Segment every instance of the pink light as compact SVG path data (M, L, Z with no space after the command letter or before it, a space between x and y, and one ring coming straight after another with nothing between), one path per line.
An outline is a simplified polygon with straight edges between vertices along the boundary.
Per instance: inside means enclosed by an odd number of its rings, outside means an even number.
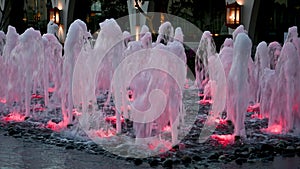
M55 88L48 88L48 92L53 93L55 90Z
M227 120L225 119L217 119L214 121L220 124L225 124L223 125L227 124Z
M298 104L294 104L293 107L294 112L295 111L299 110L299 105Z
M184 86L185 90L186 89L190 88L190 86L187 82Z
M72 112L74 116L81 116L82 114L82 113L75 110L72 111L74 112Z
M260 105L261 104L257 103L253 105L248 107L247 110L247 112L260 112Z
M36 94L32 94L32 98L36 98L39 99L44 97L41 95Z
M251 118L263 119L262 115L257 113L253 114L252 113Z
M53 122L53 121L50 120L50 122L49 120L46 126L48 128L54 131L59 131L67 126L67 123L63 121L59 122L58 124Z
M278 124L277 124L270 126L266 129L262 129L263 131L274 134L280 134L282 131L282 126Z
M111 117L107 117L106 116L105 121L112 124L116 124L116 116L109 116ZM121 117L121 122L123 123L125 121L123 117Z
M232 135L220 135L214 134L216 135L211 135L211 138L217 141L224 146L228 146L226 145L230 144L234 143L234 137L236 136Z
M198 101L199 104L204 105L208 105L213 103L213 101L211 100L202 100Z
M134 102L133 91L132 90L128 90L128 100L132 102L133 100Z
M0 103L6 104L5 103L7 102L5 98L0 98Z
M150 150L153 150L157 147L155 145L151 144L149 144L148 147Z
M151 141L148 145L149 150L157 151L157 150L161 153L165 152L172 149L172 143L170 141L164 140L155 139L151 139Z
M98 129L95 133L96 135L102 138L104 138L111 137L116 135L116 131L112 129L105 130L101 129L99 131Z
M37 107L39 108L34 108L34 111L38 112L36 111L41 112L42 112L46 110L46 108L42 107Z
M11 121L21 122L25 120L25 116L20 114L16 112L12 112L5 117L3 117L3 120L8 122Z
M171 132L171 126L168 125L166 126L162 129L164 132Z

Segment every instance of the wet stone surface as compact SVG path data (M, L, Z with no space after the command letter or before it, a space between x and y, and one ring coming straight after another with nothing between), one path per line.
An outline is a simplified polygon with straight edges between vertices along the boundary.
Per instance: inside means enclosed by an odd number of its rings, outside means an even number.
M285 135L279 134L275 135L264 133L260 130L268 126L268 119L263 119L253 118L258 114L253 112L248 112L245 114L246 118L245 122L247 138L242 138L236 137L234 142L232 143L227 140L218 140L211 137L202 143L199 143L199 137L210 110L210 105L198 105L198 112L191 129L187 135L182 139L180 143L168 151L158 155L146 158L139 159L122 157L115 155L104 149L99 145L95 143L87 137L82 136L83 131L75 125L58 132L53 131L45 126L50 119L53 123L58 123L62 120L60 109L48 109L47 115L44 115L40 112L35 112L38 118L33 117L21 122L14 122L0 121L0 127L1 135L18 139L23 142L37 144L54 146L62 149L65 151L78 151L86 154L102 156L108 158L117 160L135 167L142 167L185 168L202 168L228 164L233 164L237 166L243 166L261 162L274 162L276 159L285 157L293 159L294 158L299 159L300 155L300 138L296 137L291 134ZM213 132L216 135L229 135L233 133L234 125L229 121L221 120ZM132 122L126 120L122 127L122 133L134 138ZM98 97L98 102L99 108L105 108L108 115L113 115L112 106L104 107L103 102L107 99ZM42 99L33 99L34 104L39 104L43 107ZM6 116L9 112L2 112L2 117ZM76 133L81 133L79 138ZM192 101L187 99L186 102Z
M147 164L150 167L156 167L158 166L166 168L183 167L200 167L213 166L220 163L227 164L243 165L252 163L273 161L276 158L283 157L296 158L300 158L300 139L291 135L274 135L263 133L259 129L267 127L267 120L253 119L249 117L252 115L247 115L246 123L247 134L247 138L236 139L234 143L226 145L223 144L217 140L210 138L205 143L199 143L198 140L203 124L205 116L199 116L200 118L196 120L192 129L186 137L182 140L180 144L175 146L170 150L157 156L140 159L122 157L112 154L93 142L94 141L69 136L62 134L65 132L55 132L47 128L41 123L36 122L29 119L22 122L1 122L0 125L1 134L4 136L10 136L22 140L23 142L45 144L63 148L65 150L74 150L86 153L88 154L99 155L129 163L134 166L139 166ZM214 132L214 134L231 134L233 131L233 125L229 122L221 123ZM202 114L205 114L208 109L205 105L204 107L200 108ZM68 131L76 126L71 126Z

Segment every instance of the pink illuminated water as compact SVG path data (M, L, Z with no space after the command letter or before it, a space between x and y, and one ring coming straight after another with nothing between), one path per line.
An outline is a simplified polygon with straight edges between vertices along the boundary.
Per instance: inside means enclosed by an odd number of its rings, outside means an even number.
M25 120L25 116L23 114L16 112L12 112L10 113L6 116L1 119L8 122L10 121L21 122Z
M249 101L250 89L249 91L248 72L248 61L251 53L251 49L252 45L250 38L244 33L237 34L234 44L234 49L232 65L228 76L227 83L227 109L228 119L232 121L235 125L235 129L234 134L244 136L246 135L244 126L245 113L247 109Z
M179 141L179 127L184 116L182 90L194 87L204 92L199 94L203 99L194 101L204 105L212 105L209 113L212 117L214 123L223 123L227 120L231 120L234 126L234 133L230 135L212 135L211 138L217 140L225 146L233 142L236 135L246 137L245 120L246 112L255 112L251 118L268 118L269 127L262 131L277 134L292 132L296 134L300 132L300 42L296 27L290 28L288 37L283 46L276 42L269 43L262 42L257 46L254 61L251 57L252 43L243 26L238 27L231 38L225 40L219 53L217 53L213 39L209 31L204 32L200 40L195 63L196 79L193 86L186 85L187 59L183 45L184 39L184 33L180 27L174 28L170 22L163 23L159 29L158 39L154 42L147 26L143 26L139 41L133 41L132 37L129 32L123 31L114 19L108 19L100 24L101 29L94 45L88 40L91 36L84 22L76 19L70 26L64 46L64 48L52 33L41 35L39 31L30 28L20 35L10 26L5 36L0 32L0 51L2 55L0 61L1 70L0 74L3 79L0 83L0 111L13 112L1 118L5 121L15 121L20 122L38 116L47 117L50 110L59 109L59 115L60 121L47 120L46 127L58 132L63 130L72 125L80 127L94 137L107 138L124 134L122 130L127 121L132 121L135 142L145 142L149 149L163 151ZM219 117L224 110L227 114L227 119ZM148 141L142 140L157 134L153 140ZM100 107L97 102L98 98L104 98ZM167 134L171 135L171 139L161 139ZM154 64L157 68L148 71ZM1 43L6 38L6 44Z
M209 31L205 31L202 36L197 51L195 63L196 80L195 81L196 86L200 88L200 89L204 89L205 86L209 79L208 74L209 74L208 69L208 61L209 57L215 54L216 54L216 48L212 37L210 32Z

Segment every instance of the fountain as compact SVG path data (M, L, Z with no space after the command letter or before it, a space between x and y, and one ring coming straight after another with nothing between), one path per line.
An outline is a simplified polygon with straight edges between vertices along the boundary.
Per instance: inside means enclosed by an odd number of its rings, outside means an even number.
M298 71L300 69L299 64L299 57L297 53L297 50L293 43L287 41L283 46L280 58L275 68L275 77L277 80L274 87L272 91L271 102L271 109L269 121L269 127L278 125L282 126L282 132L286 133L294 130L298 130L299 126L299 107L300 99L299 101L300 91L300 82L299 78L300 78ZM280 100L280 104L278 103Z
M270 104L270 100L272 93L272 89L275 82L275 71L271 69L267 68L265 68L263 72L262 79L259 84L261 88L261 95L259 104L260 108L260 113L262 118L269 118L269 114L271 110Z
M0 83L0 102L4 102L7 100L3 99L5 94L4 93L5 89L4 88L4 81L6 81L5 72L3 71L1 71L0 74L1 77L5 77L4 78ZM0 31L0 52L1 56L3 56L3 49L5 45L6 37L5 33L2 31ZM4 58L5 57L0 57L0 67L4 68L5 64L4 63ZM0 111L4 111L2 110L0 109Z
M158 35L156 43L159 44L161 43L166 45L170 40L171 42L174 34L174 30L173 27L170 22L166 22L162 24L159 28L158 33L160 35Z
M88 37L92 37L91 36L87 30L86 26L84 22L80 20L75 20L70 26L66 39L64 49L65 54L64 55L63 69L62 76L62 81L60 91L59 91L61 95L61 105L63 117L63 122L68 125L72 124L73 118L73 100L72 95L73 97L72 91L73 73L75 64L78 58L78 56L83 47L84 43L86 43Z
M11 53L13 49L16 45L18 41L19 34L17 34L15 27L9 26L8 29L6 36L6 43L3 49L3 56L2 56L4 64L3 62L4 71L3 69L2 71L4 76L1 76L5 78L4 80L8 82L7 84L3 84L2 92L5 96L6 103L9 105L13 103L15 101L19 101L19 94L14 90L17 90L17 82L12 83L14 82L13 77L16 77L17 69L16 65L12 62L11 57L12 59Z
M267 47L267 43L263 41L264 42L260 42L257 47L255 57L255 64L254 73L253 71L255 82L256 88L254 92L256 93L255 96L255 102L258 103L260 102L261 95L261 91L262 87L258 84L262 81L262 78L263 72L265 68L269 68L270 64L270 58L269 58L267 53L268 51Z
M277 63L278 59L280 55L281 48L282 48L280 44L277 42L271 42L268 46L268 56L270 59L270 68L274 70Z
M246 112L249 102L249 94L248 69L248 61L251 54L251 49L252 45L251 41L248 36L244 33L237 34L234 44L234 48L232 65L228 76L227 83L227 107L228 119L232 121L235 126L234 135L246 136L244 125L245 112Z
M208 61L209 57L215 54L216 54L216 48L212 37L210 32L209 31L205 31L202 35L197 52L195 62L195 67L196 77L195 84L198 88L203 89L205 88L205 86L209 79L208 75L209 73L207 69L208 69Z
M90 137L100 144L106 144L107 140L99 139L99 137L114 137L122 135L125 119L133 122L133 128L134 133L133 142L131 137L126 136L120 136L126 141L120 145L130 147L140 145L153 147L149 149L156 149L160 150L159 145L164 142L163 139L157 138L157 132L160 137L163 131L170 126L171 134L171 142L174 144L178 143L178 128L180 119L183 118L182 97L181 91L185 83L186 71L186 57L182 43L183 39L183 34L181 28L176 28L174 40L173 37L168 37L170 34L169 30L174 30L168 22L160 28L161 32L161 37L167 45L156 42L152 48L152 37L150 32L142 32L140 41L130 41L130 37L126 32L122 33L121 29L115 20L109 19L100 24L101 30L93 48L90 43L85 43L78 52L78 57L74 68L72 88L74 105L81 114L78 118L79 125L87 132ZM98 99L102 99L106 99L100 107L97 104ZM107 124L107 122L115 124L115 129L111 124ZM170 148L169 142L164 144Z
M225 73L226 79L227 79L232 63L233 57L232 59L233 55L233 40L230 38L226 38L221 48L219 53L219 57L222 63Z
M100 24L100 31L94 45L90 40L91 35L87 30L85 23L80 20L74 21L70 26L64 46L60 44L54 32L58 28L53 24L49 23L49 33L42 35L32 28L27 29L23 34L19 35L13 27L9 26L5 37L0 31L0 65L2 69L0 73L4 80L0 83L0 113L4 121L16 121L20 122L26 120L47 121L45 126L55 131L82 130L94 141L105 146L111 145L109 150L115 153L128 149L126 156L134 154L142 158L142 154L153 155L145 149L158 152L164 152L180 142L183 137L181 129L187 116L183 102L184 96L184 91L192 92L195 88L203 97L201 104L205 103L210 109L205 117L209 123L204 123L200 136L200 141L206 141L216 128L217 124L232 122L234 126L234 131L227 135L214 135L210 138L221 140L226 146L236 136L240 136L246 139L245 119L247 111L258 113L260 118L268 118L269 126L264 131L274 133L299 133L300 123L300 60L300 45L296 27L290 28L288 37L282 48L278 42L273 42L269 44L262 42L257 46L254 62L251 57L252 43L243 26L238 27L234 32L232 37L225 40L218 54L210 31L203 32L199 45L195 62L196 79L193 86L184 88L188 71L187 58L183 44L184 38L183 30L179 27L174 29L170 22L163 23L158 30L159 34L156 41L152 42L152 35L146 25L142 27L138 41L134 41L130 33L122 30L115 19L108 19ZM132 152L133 146L144 147L138 152ZM53 115L54 109L59 115ZM228 117L222 117L225 111Z
M48 107L54 107L59 103L59 99L58 92L55 92L60 89L61 81L63 59L62 54L62 46L57 39L54 34L44 34L42 37L44 41L45 54L44 69L44 73L43 77L48 77L44 79L44 83L45 85L44 87L45 105L48 105ZM49 101L46 101L46 98L47 92L54 94L51 96Z
M268 67L264 68L262 73L261 78L258 82L258 84L260 87L260 94L261 92L259 104L261 117L264 118L269 118L269 114L271 111L270 103L270 99L272 94L273 87L275 82L275 70L274 70L276 66L278 58L279 58L281 50L281 45L277 42L273 42L268 45L268 53L267 57L269 57L269 59L270 63Z
M12 88L12 90L19 90L14 92L16 95L20 95L20 93L24 94L23 97L19 97L20 100L25 100L25 116L28 117L30 116L32 82L39 83L35 79L41 71L41 63L43 63L43 58L44 50L42 40L40 33L33 29L28 29L22 34L18 37L18 42L11 52L11 54L8 59L11 65L13 65L15 69L10 72L14 75L9 76L13 82L8 82L11 83L18 84ZM22 87L23 85L24 83L24 87Z

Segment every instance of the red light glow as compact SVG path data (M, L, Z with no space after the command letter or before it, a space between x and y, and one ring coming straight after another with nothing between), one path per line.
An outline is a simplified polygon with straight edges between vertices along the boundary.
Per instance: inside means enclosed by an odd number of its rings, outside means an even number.
M116 124L116 119L117 121L116 116L109 116L111 117L107 117L106 116L105 121L112 124ZM123 117L121 117L121 122L124 123L124 121L125 121Z
M149 150L158 151L161 153L165 152L172 149L172 143L170 141L157 139L151 139L151 141L152 142L148 143L148 146Z
M225 119L217 119L214 121L220 124L225 124L223 125L227 124L227 120Z
M39 99L44 97L41 95L36 94L32 94L32 98L34 98Z
M51 93L53 93L55 90L55 88L48 88L48 92Z
M134 102L133 91L132 90L128 90L128 100L132 102L133 100Z
M25 116L20 114L17 112L13 112L9 114L5 117L3 117L3 120L9 122L10 121L21 122L25 120Z
M67 126L67 123L63 121L59 122L58 124L50 120L50 122L49 120L46 126L48 128L54 131L59 131Z
M262 115L257 113L253 114L252 113L251 118L263 119Z
M81 116L82 114L83 113L79 112L78 111L73 109L72 115L73 114L75 116Z
M162 129L164 133L165 132L171 132L171 126L168 125L166 126Z
M199 104L204 105L208 105L213 103L213 101L211 100L202 100L198 101Z
M95 133L96 135L102 138L104 138L111 137L116 135L116 130L114 129L110 129L106 130L100 129L101 130L97 130Z
M294 104L293 107L294 112L295 111L299 110L299 105L298 104Z
M228 146L226 145L230 144L234 143L234 140L235 136L233 135L218 135L214 134L216 135L211 135L211 138L218 141L218 142L224 146Z
M274 134L278 134L282 133L282 126L278 124L270 126L266 129L262 129L263 131Z
M7 102L5 98L0 98L0 103L6 104L5 103Z
M184 87L186 89L190 88L189 87L189 84L185 84Z
M34 108L34 111L37 112L42 112L46 110L46 108L42 107L41 107Z
M257 103L253 105L248 107L247 110L247 112L260 112L260 105L261 104Z

